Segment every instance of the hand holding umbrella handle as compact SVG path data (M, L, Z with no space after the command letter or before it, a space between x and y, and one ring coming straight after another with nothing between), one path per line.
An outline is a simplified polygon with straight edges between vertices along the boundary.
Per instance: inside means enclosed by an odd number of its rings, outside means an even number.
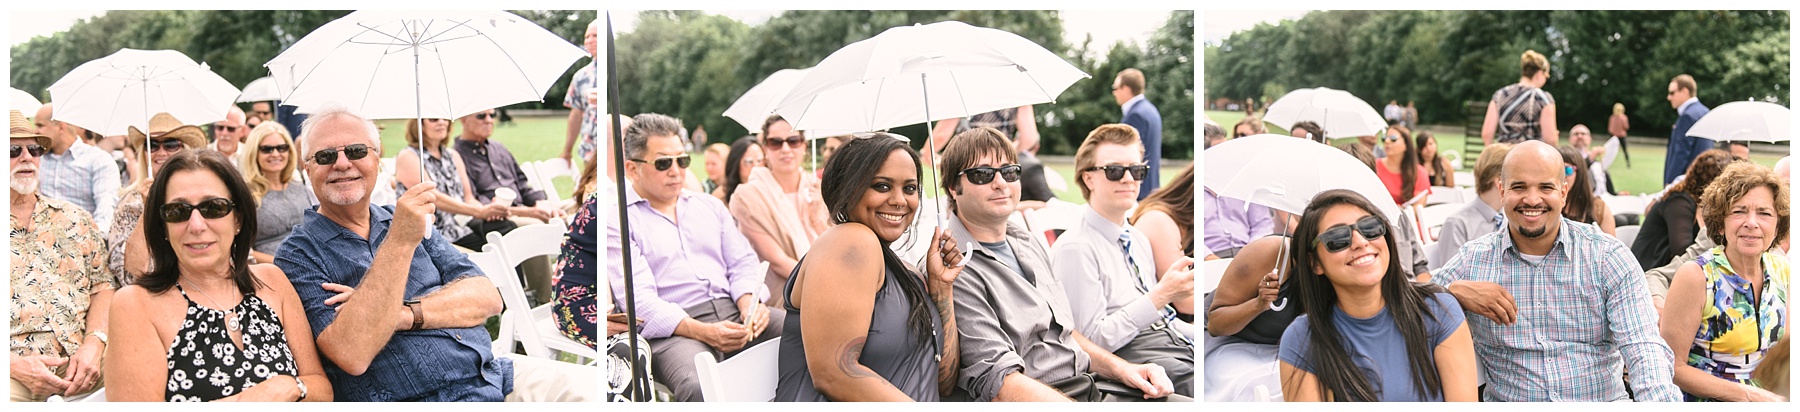
M1285 272L1283 269L1282 263L1286 261L1288 242L1292 238L1285 240L1281 243L1281 247L1276 265L1278 284L1285 281ZM1282 297L1277 301L1270 304L1268 309L1278 312L1284 310L1287 305L1287 297Z

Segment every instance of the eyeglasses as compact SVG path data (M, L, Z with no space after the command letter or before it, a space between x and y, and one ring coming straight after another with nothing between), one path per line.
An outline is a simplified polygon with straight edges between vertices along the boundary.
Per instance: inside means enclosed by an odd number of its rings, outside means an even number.
M11 145L11 158L18 158L23 153L27 152L34 157L41 157L49 150L45 147L37 144L31 144L26 146L16 145Z
M238 126L220 125L216 124L212 126L215 131L221 131L229 133L234 133L241 128Z
M760 166L764 164L764 159L744 159L740 162L746 167L752 167Z
M473 118L480 120L498 119L499 115L496 113L479 113L472 116L475 117Z
M1575 167L1572 165L1565 164L1564 171L1565 176L1573 176L1575 173Z
M351 161L356 161L367 157L370 153L370 147L366 144L354 144L338 148L334 148L319 150L312 155L312 160L315 164L322 165L331 165L336 163L340 151Z
M1007 182L1018 182L1022 168L1019 164L1010 164L998 168L990 167L979 167L962 170L958 175L966 176L969 182L976 185L985 185L992 182L996 173Z
M161 205L160 211L164 220L169 223L181 223L190 219L194 210L199 210L202 217L206 219L218 219L229 215L233 210L235 205L231 200L223 198L215 198L201 201L198 205L181 202L172 202Z
M281 144L277 145L264 145L257 147L262 154L269 154L277 152L282 153L288 153L291 147L287 144Z
M152 153L157 152L155 151L177 152L185 148L185 144L180 139L160 139L156 140L151 140L150 143Z
M805 142L805 137L797 136L791 136L785 139L769 138L764 139L763 145L771 149L779 149L785 141L787 147L791 149L799 149L804 148Z
M1372 240L1384 237L1387 231L1386 225L1371 214L1360 219L1352 225L1340 225L1329 228L1321 232L1314 242L1314 246L1323 244L1329 253L1337 253L1349 248L1352 242L1352 229L1366 240Z
M676 156L670 156L658 158L652 160L634 159L628 159L635 162L651 164L656 171L666 171L673 165L683 169L688 168L691 163L691 158L685 155L680 155Z
M1119 181L1123 179L1125 172L1129 171L1133 180L1143 180L1148 170L1148 166L1143 164L1129 166L1119 165L1097 166L1091 167L1083 170L1084 172L1102 170L1105 172L1105 177L1110 181Z
M1402 139L1400 135L1396 134L1388 134L1384 136L1384 141L1389 142L1398 141Z

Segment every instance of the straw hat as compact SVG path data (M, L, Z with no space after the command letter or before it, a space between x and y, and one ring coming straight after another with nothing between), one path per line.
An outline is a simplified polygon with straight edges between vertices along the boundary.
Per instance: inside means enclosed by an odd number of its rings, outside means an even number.
M14 139L25 138L34 138L38 145L48 148L52 146L51 138L38 133L33 123L27 120L20 110L10 110L11 124L10 138Z
M144 147L146 137L159 138L179 138L188 149L203 148L206 144L206 138L204 132L197 126L184 124L168 113L164 112L155 114L149 121L148 128L148 135L134 126L128 127L128 144L133 147Z

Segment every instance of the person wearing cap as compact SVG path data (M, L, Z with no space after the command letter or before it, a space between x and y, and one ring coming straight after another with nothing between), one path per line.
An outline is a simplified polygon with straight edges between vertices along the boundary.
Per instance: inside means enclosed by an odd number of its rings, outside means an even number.
M37 132L18 110L10 111L11 160L8 169L12 203L11 224L11 273L10 400L14 402L42 401L53 395L68 397L89 394L101 386L99 373L105 352L108 311L114 288L102 267L108 254L90 215L67 201L38 195L41 157L48 153L53 140Z
M143 170L138 174L142 178L121 190L117 209L107 237L110 257L107 267L109 272L117 278L117 286L121 287L132 284L136 276L145 272L150 264L148 249L138 226L145 211L144 196L152 182L155 171L170 158L181 151L206 147L205 133L197 126L185 124L168 113L156 113L148 122L147 132L131 126L127 133L128 146L142 150L148 144L148 152L138 152L133 167Z
M89 213L101 232L109 229L120 186L118 167L107 152L83 141L81 137L89 133L79 127L54 119L53 104L45 104L36 112L35 123L40 134L51 137L51 144L44 146L51 150L42 157L42 176L48 176L40 184L39 193L47 197L68 201Z

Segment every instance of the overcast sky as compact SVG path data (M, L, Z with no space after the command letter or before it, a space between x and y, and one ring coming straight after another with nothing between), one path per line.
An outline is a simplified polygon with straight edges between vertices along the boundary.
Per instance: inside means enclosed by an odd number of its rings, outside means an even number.
M1251 28L1260 23L1267 23L1274 24L1282 20L1288 20L1297 19L1303 16L1308 10L1276 10L1274 11L1208 11L1202 12L1202 36L1201 43L1206 44L1217 44L1233 33Z

